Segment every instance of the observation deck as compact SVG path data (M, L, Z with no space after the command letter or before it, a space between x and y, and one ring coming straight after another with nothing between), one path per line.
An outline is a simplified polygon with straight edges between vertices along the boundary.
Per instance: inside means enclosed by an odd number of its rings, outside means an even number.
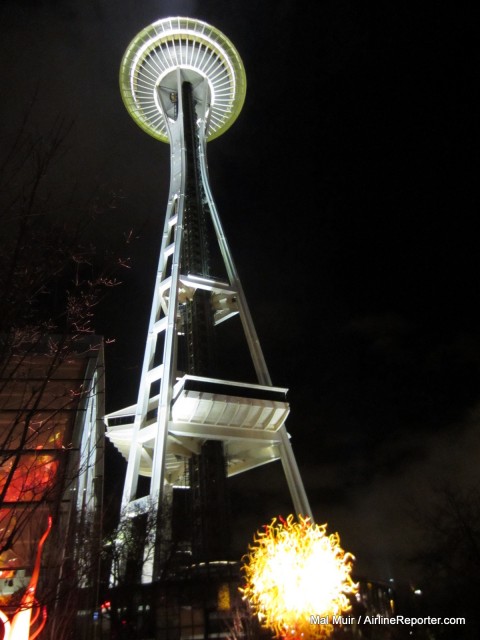
M216 28L196 19L178 17L162 19L146 27L132 40L125 53L120 67L120 88L123 101L129 113L139 126L150 135L164 142L169 142L168 128L165 118L176 119L175 100L163 100L162 96L173 97L177 89L177 73L180 69L183 79L191 83L195 98L195 87L207 79L209 92L206 116L206 139L211 140L219 136L233 124L242 109L246 92L246 76L241 58L231 41ZM170 108L164 107L170 101Z

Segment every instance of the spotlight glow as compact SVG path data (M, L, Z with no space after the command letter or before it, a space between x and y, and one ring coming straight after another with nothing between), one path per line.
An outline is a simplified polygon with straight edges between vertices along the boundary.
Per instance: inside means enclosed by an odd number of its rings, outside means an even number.
M263 531L258 531L244 559L243 570L245 578L245 587L241 589L244 599L248 600L263 626L273 630L277 637L322 639L330 636L333 629L331 624L320 625L311 623L311 615L319 616L330 621L334 615L338 616L350 609L348 594L353 594L359 589L350 576L354 559L353 555L344 551L340 546L340 540L337 533L326 535L327 525L316 525L307 517L295 521L292 514L287 519L273 519L270 525L265 525Z

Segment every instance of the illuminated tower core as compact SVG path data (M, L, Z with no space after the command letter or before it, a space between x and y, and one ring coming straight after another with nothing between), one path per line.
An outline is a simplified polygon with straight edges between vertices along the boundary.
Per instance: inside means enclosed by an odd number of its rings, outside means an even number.
M169 18L158 21L140 32L128 47L121 65L120 84L125 106L138 125L152 136L171 145L171 175L170 188L137 403L107 416L107 436L128 461L123 497L123 517L135 516L153 507L159 513L158 522L165 526L161 514L175 493L189 496L182 515L169 525L172 530L178 529L189 544L193 560L208 561L226 556L228 543L224 515L227 509L226 478L280 458L296 513L312 515L284 424L289 410L285 389L273 386L210 188L206 156L206 143L226 132L241 111L247 87L243 64L234 46L222 33L202 21L186 18ZM253 378L247 381L227 349L239 338L243 339ZM142 575L144 583L157 579L159 574L159 558L155 559Z

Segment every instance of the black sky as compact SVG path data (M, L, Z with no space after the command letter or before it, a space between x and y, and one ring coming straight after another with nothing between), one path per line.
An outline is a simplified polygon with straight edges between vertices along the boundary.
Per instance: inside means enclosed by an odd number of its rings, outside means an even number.
M380 579L408 577L411 570L405 559L417 535L407 511L430 500L434 487L478 484L479 427L478 420L480 342L478 222L478 103L474 99L478 77L478 45L473 23L463 8L398 2L361 4L352 0L298 2L294 0L189 2L80 0L20 2L4 0L0 9L0 62L2 73L0 132L3 141L14 131L33 93L37 93L31 116L41 131L58 116L74 120L69 152L58 171L58 190L76 183L78 194L100 189L120 196L120 206L102 219L101 236L114 238L132 227L138 239L132 249L133 268L99 313L98 331L117 341L107 349L107 409L111 411L135 400L169 181L169 148L148 137L134 124L123 106L118 88L118 67L127 44L145 25L172 14L201 18L223 31L240 51L247 73L247 99L239 119L227 133L209 145L209 166L213 190L275 385L288 387L292 411L287 426L316 519L339 531L344 545L358 556L358 570ZM290 509L280 464L234 481L235 502L247 532L252 532L272 516ZM250 505L250 494L265 498Z

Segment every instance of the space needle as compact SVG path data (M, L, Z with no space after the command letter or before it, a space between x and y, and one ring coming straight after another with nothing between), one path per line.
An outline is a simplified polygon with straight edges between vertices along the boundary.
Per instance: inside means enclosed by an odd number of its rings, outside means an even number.
M312 516L285 424L290 409L286 397L287 389L273 386L234 261L209 186L206 143L222 135L237 120L246 96L246 77L242 61L231 41L217 29L197 19L178 17L159 20L141 31L130 43L121 63L120 84L122 97L129 114L146 133L170 145L170 186L138 394L136 404L106 415L107 436L127 461L121 516L135 518L153 508L158 514L158 541L168 512L170 534L181 536L192 562L210 562L228 556L229 539L227 534L228 478L280 459L296 514ZM161 554L155 547L150 561L143 564L140 581L147 584L159 579L161 571ZM253 375L249 379L228 353L241 339Z

